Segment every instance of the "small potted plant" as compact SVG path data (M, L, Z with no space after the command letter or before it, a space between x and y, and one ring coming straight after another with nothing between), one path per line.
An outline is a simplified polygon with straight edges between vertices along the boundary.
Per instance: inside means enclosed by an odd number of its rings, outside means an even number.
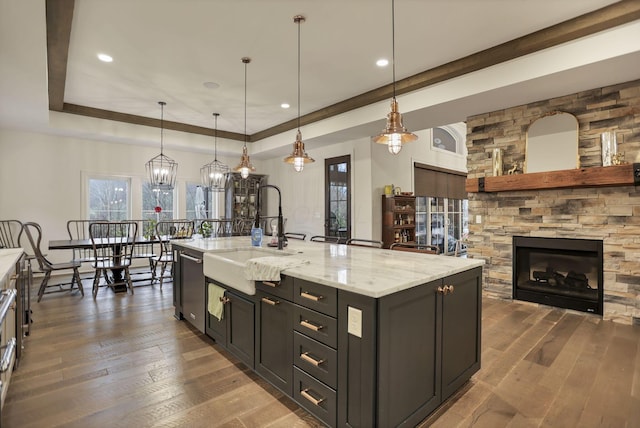
M200 232L203 238L210 238L212 234L212 228L211 223L210 223L206 221L202 223L200 227Z

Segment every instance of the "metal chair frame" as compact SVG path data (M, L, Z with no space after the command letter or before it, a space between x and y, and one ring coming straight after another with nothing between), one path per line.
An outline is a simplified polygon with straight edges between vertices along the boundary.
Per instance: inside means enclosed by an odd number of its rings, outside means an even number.
M337 236L333 236L315 235L310 238L310 242L334 243L337 244L341 243L341 238Z
M305 241L307 235L303 233L288 232L283 235L288 239L293 239Z
M440 253L438 246L432 245L421 244L409 243L393 243L390 247L391 250L420 253L427 254L434 254L436 255Z
M176 260L175 260L171 243L171 240L186 239L191 239L195 230L195 222L192 220L163 220L156 223L156 236L160 243L161 251L158 255L153 258L154 262L154 267L153 271L156 272L158 264L162 265L159 280L160 287L162 290L163 281L168 264L172 267Z
M32 222L23 223L23 229L27 237L39 266L40 271L45 274L38 290L38 297L37 301L40 302L44 294L66 291L72 291L75 284L83 297L84 291L78 268L81 266L81 262L73 260L69 262L57 263L52 263L45 257L40 248L42 237L42 228L38 223ZM48 284L52 274L55 271L63 271L66 270L73 270L72 278L70 283ZM45 293L45 289L56 287L56 290ZM69 285L68 290L63 286Z
M138 230L138 223L134 221L108 222L92 222L89 226L89 233L94 253L94 257L93 266L95 270L92 292L95 300L99 288L101 275L110 270L113 274L113 281L107 281L106 285L110 287L121 284L126 284L128 290L133 294L134 292L131 279L130 269L134 244ZM125 276L123 281L116 277L116 272L124 272Z
M21 248L21 239L23 232L23 224L18 220L0 220L0 248Z
M383 242L378 240L374 240L355 238L351 238L346 241L347 245L364 247L375 248L382 248L383 246Z

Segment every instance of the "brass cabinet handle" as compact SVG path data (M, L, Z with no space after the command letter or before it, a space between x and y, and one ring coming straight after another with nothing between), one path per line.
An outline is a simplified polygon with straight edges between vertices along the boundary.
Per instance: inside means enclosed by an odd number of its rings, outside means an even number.
M301 323L299 324L314 331L318 331L325 327L321 325L316 325L312 323L307 320L303 320L299 322Z
M279 282L263 281L262 283L270 287L275 288L279 286L280 285Z
M302 390L301 389L300 393L302 396L313 404L317 406L324 401L324 398L317 399L315 398L308 392L310 390L307 388Z
M437 288L437 292L444 295L451 294L454 292L454 286L452 285L445 285L444 287L440 286Z
M305 353L300 354L300 358L305 361L317 367L325 361L324 359L317 360L310 356L308 352L303 352Z
M315 295L308 292L301 292L300 295L302 297L311 300L316 301L316 302L324 298L324 296L320 295Z
M222 302L224 304L230 303L231 301L231 299L225 296L221 297L220 298L220 302Z
M263 302L268 304L272 306L278 305L280 303L279 301L275 301L270 299L266 297L262 297L261 300Z

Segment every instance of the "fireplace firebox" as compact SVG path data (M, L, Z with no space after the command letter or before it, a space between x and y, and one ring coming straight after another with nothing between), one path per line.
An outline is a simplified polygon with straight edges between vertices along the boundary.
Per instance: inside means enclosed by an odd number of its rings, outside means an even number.
M597 240L513 236L513 299L526 301L603 315L603 241Z

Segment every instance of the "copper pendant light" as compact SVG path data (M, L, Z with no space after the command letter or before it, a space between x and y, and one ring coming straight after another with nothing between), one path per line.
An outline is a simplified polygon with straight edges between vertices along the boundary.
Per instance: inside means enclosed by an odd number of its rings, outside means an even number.
M145 165L151 188L159 190L173 190L175 186L178 164L170 158L164 155L163 150L163 130L164 126L163 117L164 106L167 104L163 101L159 101L158 103L161 107L161 132L160 137L161 150L160 154L148 161Z
M407 131L402 122L402 116L398 110L398 104L396 100L395 54L395 0L392 0L392 55L393 89L393 96L391 102L391 110L387 117L387 122L386 127L380 134L373 138L374 142L380 144L387 144L389 152L395 155L399 153L403 144L415 141L418 139L417 135Z
M250 63L251 59L247 57L243 57L241 61L245 64L244 71L244 141L243 150L240 163L233 170L241 173L241 177L245 179L248 177L250 172L255 172L255 167L251 164L246 145L247 139L246 120L247 122L247 64Z
M284 159L285 163L293 164L295 171L300 172L303 170L305 164L315 162L313 158L309 157L305 150L300 129L300 53L300 24L305 22L305 17L301 15L294 16L294 21L298 26L298 105L297 128L296 139L294 143L294 148L292 153Z

